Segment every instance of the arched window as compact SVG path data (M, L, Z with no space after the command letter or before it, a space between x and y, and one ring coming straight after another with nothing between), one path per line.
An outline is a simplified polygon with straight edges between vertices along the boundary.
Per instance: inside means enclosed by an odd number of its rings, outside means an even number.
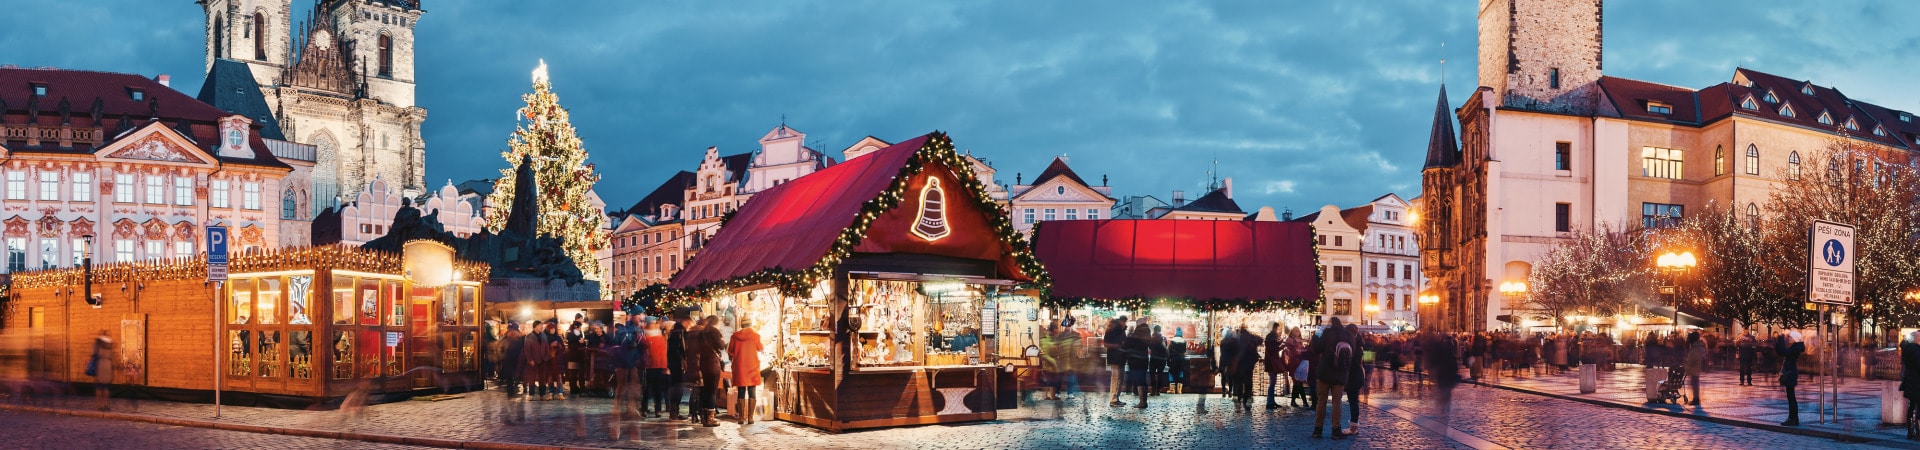
M1714 175L1719 176L1725 174L1725 159L1724 150L1722 146L1717 146L1714 155Z
M1800 155L1795 151L1791 151L1788 160L1788 180L1798 180L1800 177L1801 162Z
M1750 203L1747 207L1748 225L1750 229L1757 229L1760 221L1759 210L1755 203Z
M1760 154L1756 145L1750 144L1746 152L1745 165L1745 173L1749 175L1758 175L1760 172Z
M281 218L284 220L292 220L296 219L297 215L298 204L296 194L294 188L288 187L283 194Z
M378 41L378 75L384 77L392 77L392 40L390 35L384 34L380 34Z
M212 31L213 39L213 53L215 58L223 58L227 56L225 52L225 35L223 18L216 18L214 22Z
M266 47L265 32L266 24L263 13L255 13L252 18L252 22L250 25L251 32L254 42L254 59L262 61L266 61Z

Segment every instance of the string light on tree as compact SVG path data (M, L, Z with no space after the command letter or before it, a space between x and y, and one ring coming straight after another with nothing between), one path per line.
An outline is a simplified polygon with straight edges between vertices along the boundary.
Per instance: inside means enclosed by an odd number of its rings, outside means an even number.
M519 109L516 118L523 121L508 140L509 149L501 155L510 164L502 172L487 200L491 205L511 205L514 195L515 174L511 166L522 160L522 156L531 156L534 163L535 186L538 190L539 232L559 239L566 254L589 280L601 280L602 270L594 252L608 245L608 236L604 229L606 218L591 203L590 191L600 179L593 164L587 163L588 154L553 90L545 63L541 61L532 74L533 91L522 96L527 105ZM505 226L508 208L498 207L489 210L486 218L488 229L497 232Z

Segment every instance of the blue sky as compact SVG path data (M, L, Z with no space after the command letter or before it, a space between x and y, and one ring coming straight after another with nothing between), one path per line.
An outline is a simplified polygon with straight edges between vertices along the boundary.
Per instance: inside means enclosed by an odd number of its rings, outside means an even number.
M416 32L418 102L430 111L425 127L429 184L495 176L531 68L543 58L603 178L598 190L615 209L630 204L678 169L693 170L708 145L731 154L755 150L757 138L782 121L808 134L811 145L832 155L867 134L896 141L937 129L949 132L958 146L990 160L1007 183L1019 172L1030 178L1063 153L1084 179L1109 175L1115 196L1200 191L1212 160L1235 181L1235 197L1248 211L1266 205L1307 213L1328 202L1350 208L1387 192L1415 196L1443 56L1454 106L1473 92L1476 0L1408 0L1356 2L1194 1L751 1L703 2L598 0L555 2L429 0ZM1920 92L1909 87L1920 56L1920 2L1759 2L1616 0L1606 2L1605 67L1607 74L1696 88L1727 81L1737 65L1836 87L1851 96L1898 109L1920 110ZM0 25L0 64L172 75L177 89L196 93L203 76L202 8L190 1L48 1L10 1Z

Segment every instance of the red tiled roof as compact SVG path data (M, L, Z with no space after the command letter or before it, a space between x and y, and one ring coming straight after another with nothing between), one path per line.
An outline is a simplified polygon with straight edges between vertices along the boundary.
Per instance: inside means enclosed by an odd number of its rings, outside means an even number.
M1367 228L1369 224L1369 218L1373 210L1373 205L1369 204L1364 206L1347 209L1341 211L1342 219L1350 226L1357 230L1364 232Z
M1856 102L1848 98L1836 89L1814 85L1807 81L1796 80L1740 67L1735 74L1753 83L1752 87L1730 84L1728 89L1735 94L1730 98L1735 113L1788 123L1831 132L1844 125L1849 118L1853 118L1859 127L1858 131L1848 131L1849 136L1897 147L1907 148L1906 143L1893 136L1872 136L1871 129L1879 123L1864 110L1855 107ZM1761 104L1758 111L1744 109L1737 106L1746 95L1751 95ZM1779 113L1782 104L1791 105L1795 112L1795 117L1786 117ZM1823 111L1829 113L1834 124L1830 125L1818 123L1818 118ZM1782 103L1769 103L1762 100L1770 89ZM1807 86L1812 86L1813 95L1807 95L1801 90Z
M0 113L0 121L9 124L26 124L29 118L27 107L33 96L33 83L46 84L46 95L38 100L38 124L53 127L62 125L57 104L64 98L69 104L71 125L78 128L100 128L108 136L100 146L109 145L121 127L121 117L127 117L135 129L150 123L152 102L157 102L159 120L176 131L181 120L188 122L192 137L203 151L216 155L219 143L218 120L232 114L141 75L73 70L0 68L0 101L4 101L4 111ZM255 124L249 138L256 157L251 159L220 157L225 162L280 168L290 168L272 155L259 135L260 124ZM28 148L23 141L3 142L13 152L73 153L91 152L93 148L60 149L49 145ZM92 106L97 97L101 102L101 117L97 124L92 118ZM146 100L135 102L130 96L131 89L140 89Z
M1609 76L1603 76L1598 82L1621 116L1654 120L1661 120L1698 123L1700 119L1693 89ZM1648 111L1648 105L1651 100L1669 105L1673 111L1669 114L1661 114Z
M1165 220L1077 220L1046 222L1036 230L1035 253L1054 281L1052 293L1055 297L1109 299L1150 298L1190 298L1204 302L1256 299L1311 299L1319 297L1318 273L1312 247L1310 223L1290 222Z

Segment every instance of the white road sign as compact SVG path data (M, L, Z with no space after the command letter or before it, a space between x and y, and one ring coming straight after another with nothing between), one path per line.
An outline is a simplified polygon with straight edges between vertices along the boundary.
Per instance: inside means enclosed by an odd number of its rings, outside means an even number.
M1856 257L1854 242L1854 228L1849 225L1823 221L1815 221L1811 229L1809 272L1809 301L1820 303L1850 305L1854 303L1854 261Z

